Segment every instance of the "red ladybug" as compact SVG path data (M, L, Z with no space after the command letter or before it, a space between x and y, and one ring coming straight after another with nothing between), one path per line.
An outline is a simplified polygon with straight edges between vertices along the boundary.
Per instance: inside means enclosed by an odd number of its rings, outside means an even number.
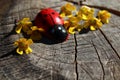
M51 38L51 37L58 41L65 41L67 39L68 35L67 31L66 30L63 25L64 21L59 15L59 13L54 10L50 8L46 8L48 9L44 9L39 12L35 19L34 24L36 26L40 28L46 29L44 30L46 31L42 34L44 35Z

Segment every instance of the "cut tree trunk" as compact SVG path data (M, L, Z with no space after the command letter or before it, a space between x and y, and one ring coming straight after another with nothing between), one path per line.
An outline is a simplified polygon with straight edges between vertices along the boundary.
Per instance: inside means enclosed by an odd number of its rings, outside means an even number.
M36 42L30 47L34 50L31 54L27 55L25 54L21 56L15 54L15 48L13 45L14 41L15 41L24 35L20 34L19 35L15 33L15 24L16 20L19 20L25 17L29 17L33 21L36 15L41 9L45 8L50 7L54 9L59 12L61 6L68 2L70 2L76 4L79 8L78 0L0 0L0 6L1 4L0 13L0 80L120 80L120 26L120 22L119 24L120 18L120 0L85 0L87 1L82 3L85 4L91 7L95 8L95 10L105 9L111 12L112 18L111 16L110 22L109 24L105 24L102 28L96 31L90 32L84 34L80 34L70 35L69 39L66 41L62 43L56 43L56 44L48 40L40 41L41 42Z

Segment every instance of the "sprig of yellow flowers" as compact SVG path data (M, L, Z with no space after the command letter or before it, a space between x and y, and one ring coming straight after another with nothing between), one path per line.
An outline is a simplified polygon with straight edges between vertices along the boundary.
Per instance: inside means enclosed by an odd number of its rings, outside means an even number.
M94 30L96 30L100 28L100 26L101 28L103 24L108 23L109 23L109 19L111 16L111 15L108 11L104 10L102 10L97 13L97 17L94 16L94 9L87 6L84 6L80 7L80 8L77 12L77 8L73 5L70 3L68 3L63 6L61 8L60 16L63 18L68 17L68 18L64 23L64 25L67 30L70 34L74 34L77 30L79 32L83 30L84 29L89 29L93 31Z
M109 23L109 19L111 16L111 15L108 11L104 10L99 11L96 18L94 15L94 9L87 6L82 6L77 12L77 8L73 5L74 4L68 3L61 7L60 14L60 16L63 18L67 18L64 22L64 26L68 32L68 33L73 34L75 34L76 31L80 32L81 31L84 29L96 30L100 28L103 24L108 23ZM13 45L17 46L16 52L21 55L24 53L28 54L32 52L32 50L29 46L33 43L33 40L40 40L41 38L41 32L44 32L44 29L40 28L36 27L38 26L33 26L32 21L31 23L30 18L24 18L18 22L17 25L16 30L15 28L16 33L20 34L21 32L22 31L28 35L29 37L29 39L23 38L21 38L13 43L15 44Z
M30 18L24 18L18 22L17 25L16 30L15 28L16 33L20 34L22 31L29 36L29 39L23 38L21 38L13 43L15 44L13 45L17 46L16 52L21 55L24 53L28 54L32 52L32 50L29 46L33 43L33 40L40 40L41 38L41 32L42 32L45 30L37 27L38 26L33 26L32 21L31 23Z

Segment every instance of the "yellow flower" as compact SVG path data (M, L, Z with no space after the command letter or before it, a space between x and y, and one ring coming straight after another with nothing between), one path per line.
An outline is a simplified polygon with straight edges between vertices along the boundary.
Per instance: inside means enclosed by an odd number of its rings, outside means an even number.
M31 53L32 51L32 50L29 46L33 43L32 39L28 39L28 40L24 38L20 38L19 40L14 42L14 45L18 47L16 50L17 53L21 55L25 52L27 54Z
M65 5L61 7L60 16L63 17L68 16L68 17L72 16L72 12L76 10L76 7L73 5L69 3L65 4Z
M94 9L86 6L82 6L78 12L77 17L79 17L81 19L86 20L92 17L93 17L94 13Z
M29 37L33 40L40 40L42 36L41 33L44 32L44 29L40 28L36 27L38 26L34 26L30 28L32 29L28 31L27 34L31 36Z
M64 26L70 34L74 34L77 26L80 24L78 24L79 20L78 21L77 17L73 17L75 16L71 17L66 21L64 22Z
M104 10L98 12L98 17L101 21L103 23L109 23L109 19L111 16L111 15L108 11Z
M20 33L22 29L25 33L26 32L29 31L31 26L32 26L32 23L29 18L24 18L18 22L16 29L15 28L16 33Z
M71 26L71 25L70 21L64 21L64 26L70 34L74 34L75 32L75 26Z
M78 25L79 19L78 21L77 17L73 17L75 16L71 17L67 20L63 22L65 23L64 24L65 28L72 27L74 27Z
M101 27L102 25L101 21L98 19L93 17L93 18L88 19L90 20L85 21L85 24L84 22L83 27L87 29L88 28L90 28L90 30L95 30Z
M71 34L75 34L75 27L69 27L68 32Z
M70 17L68 21L70 22L70 26L77 26L78 22L79 22L78 18L73 16L74 17Z

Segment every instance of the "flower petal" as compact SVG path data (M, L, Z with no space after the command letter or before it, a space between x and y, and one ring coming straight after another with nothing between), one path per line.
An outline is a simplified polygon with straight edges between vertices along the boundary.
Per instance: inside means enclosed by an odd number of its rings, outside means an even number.
M15 41L14 44L16 46L18 46L18 41Z
M97 29L93 26L90 26L90 30L94 31L95 30Z
M32 50L29 46L25 51L26 54L28 54L32 52Z
M63 11L61 14L60 12L60 17L64 18L65 17L65 13Z
M70 26L70 22L68 21L64 21L64 26L66 29Z
M32 39L28 39L27 42L28 46L29 45L33 43Z
M19 34L21 32L22 26L20 23L16 28L15 30L17 34L18 33Z
M70 34L75 34L75 27L70 27L68 31Z
M30 21L30 18L24 18L20 21L25 22Z
M37 30L39 28L36 26L32 26L31 29L33 30Z
M87 16L83 14L82 17L83 20L87 20L89 18Z
M38 28L38 31L43 32L45 32L45 29L42 28Z
M23 51L18 48L17 48L16 52L21 55L23 54Z

